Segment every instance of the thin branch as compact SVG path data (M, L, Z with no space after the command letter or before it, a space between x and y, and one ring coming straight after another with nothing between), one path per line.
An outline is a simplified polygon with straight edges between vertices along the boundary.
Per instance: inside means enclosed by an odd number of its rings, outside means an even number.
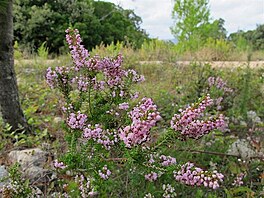
M216 155L224 157L231 157L242 158L242 156L240 155L229 154L217 152L208 151L204 151L191 149L177 149L176 151L184 152L197 153L195 154L203 153L211 155ZM252 156L254 157L249 157L249 159L259 159L264 161L264 156Z

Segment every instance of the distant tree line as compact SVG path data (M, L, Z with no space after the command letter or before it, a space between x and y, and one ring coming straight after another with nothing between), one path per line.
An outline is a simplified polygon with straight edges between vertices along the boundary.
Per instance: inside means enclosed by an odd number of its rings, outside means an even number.
M234 42L237 46L238 47L243 47L247 46L253 49L254 50L264 50L264 24L260 25L257 25L257 27L255 30L243 31L240 30L240 31L230 34L229 39L230 40Z
M128 10L109 2L89 0L14 0L14 32L15 40L19 42L21 48L33 52L45 42L51 53L60 53L65 51L65 45L64 41L65 31L69 26L79 29L82 36L84 45L90 50L97 45L103 44L109 44L113 42L122 41L125 43L129 43L136 48L140 47L141 45L148 36L144 30L139 27L143 20L135 14L133 10Z

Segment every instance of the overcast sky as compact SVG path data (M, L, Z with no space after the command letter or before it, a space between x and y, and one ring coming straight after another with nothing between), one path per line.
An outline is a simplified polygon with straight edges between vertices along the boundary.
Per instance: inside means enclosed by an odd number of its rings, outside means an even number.
M238 30L248 30L255 29L257 24L264 24L264 0L209 0L211 15L213 19L217 19L222 18L225 20L225 27L229 33L235 32ZM142 18L143 22L141 27L146 30L149 35L153 38L166 39L172 39L173 37L170 32L170 28L173 24L171 14L173 6L173 0L104 0L117 4L126 9L133 9L136 14Z

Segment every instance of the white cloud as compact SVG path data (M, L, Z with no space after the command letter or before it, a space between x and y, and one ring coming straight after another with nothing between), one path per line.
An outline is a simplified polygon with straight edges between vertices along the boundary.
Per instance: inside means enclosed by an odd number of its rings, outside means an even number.
M264 24L264 0L209 0L211 11L212 18L215 19L223 18L225 21L225 27L229 33L235 32L238 30L244 30L255 29L257 24ZM173 25L173 21L171 15L173 7L173 0L104 0L106 1L115 3L126 9L133 9L136 14L142 18L143 22L141 27L146 30L150 37L154 38L165 39L169 39L173 38L169 28Z
M228 32L230 33L235 32L238 30L247 30L254 29L256 28L256 24L259 24L264 23L264 1L262 0L212 0L210 1L211 9L211 14L214 19L223 18L225 21L225 26Z

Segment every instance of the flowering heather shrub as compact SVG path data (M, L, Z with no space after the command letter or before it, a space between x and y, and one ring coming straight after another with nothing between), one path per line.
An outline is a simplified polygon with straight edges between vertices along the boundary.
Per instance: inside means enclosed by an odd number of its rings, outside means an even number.
M157 112L157 107L150 98L143 98L140 105L136 107L131 111L129 112L129 116L132 120L132 124L123 128L119 130L120 134L120 139L124 141L125 145L130 148L133 146L138 145L150 139L150 129L154 126L155 126L157 121L161 119L161 117L158 111Z
M64 169L68 166L65 166L63 162L59 162L56 158L56 161L55 159L53 164L55 168L62 169Z
M82 129L84 126L87 119L87 115L80 113L80 111L78 111L77 114L73 113L70 113L69 118L68 116L67 122L68 126L72 129Z
M232 184L234 186L242 186L244 184L243 180L245 176L245 174L243 173L241 173L237 175Z
M120 54L113 58L106 57L102 58L98 56L90 57L89 52L83 46L78 30L68 29L66 37L73 62L72 67L58 67L54 69L48 68L46 78L48 85L52 88L59 88L63 95L65 104L62 109L66 116L66 139L68 143L69 150L57 160L53 162L60 174L69 171L77 175L75 179L79 197L88 197L102 193L112 193L111 184L118 186L125 181L118 179L128 174L138 175L141 180L155 186L155 181L169 176L182 183L189 185L204 186L215 189L219 187L219 183L223 180L223 175L216 172L206 172L190 163L180 166L172 156L161 154L155 151L162 145L169 149L169 145L150 143L153 129L162 118L157 107L151 98L143 97L137 105L133 105L134 100L139 97L139 93L131 90L132 85L144 81L144 77L138 74L133 70L123 70L122 65L123 59ZM206 109L212 105L213 101L208 94L197 104L189 107L179 114L175 114L171 122L171 128L185 138L192 138L197 139L215 129L222 129L226 127L223 115L205 118ZM170 183L159 187L164 197L175 197L175 189ZM59 192L60 196L70 197L68 192ZM68 183L73 182L65 180L64 187L71 188ZM174 138L174 143L178 140Z
M215 189L219 188L219 183L222 182L223 182L224 175L221 174L216 171L211 172L202 170L201 168L195 167L193 163L187 162L186 164L182 165L180 170L178 171L174 171L174 178L182 183L186 183L185 184L194 186L194 185L198 186L202 186L210 188Z
M209 87L213 87L214 86L219 89L224 91L225 92L232 92L233 90L227 86L227 82L222 79L223 78L217 77L209 77L208 80Z
M154 172L152 172L150 173L145 175L145 179L151 182L155 181L155 179L156 181L158 177L158 173Z
M107 167L107 165L105 165L102 170L99 170L99 175L102 179L107 180L111 174L111 172Z
M228 95L230 97L232 94L234 90L228 86L226 81L219 77L212 77L212 76L207 79L208 85L208 91L213 93L215 98L213 101L217 108L217 110L222 110L223 108L223 106L229 106L228 102L223 99L226 99Z
M201 102L195 105L189 107L184 110L183 111L182 109L180 114L175 114L172 119L171 122L171 128L180 133L181 136L186 137L197 139L207 134L213 130L217 129L224 130L226 126L225 119L224 121L224 117L221 113L217 118L210 117L210 118L206 120L202 120L200 119L204 114L205 111L207 107L211 106L213 104L213 100L211 99L209 95L207 95Z

